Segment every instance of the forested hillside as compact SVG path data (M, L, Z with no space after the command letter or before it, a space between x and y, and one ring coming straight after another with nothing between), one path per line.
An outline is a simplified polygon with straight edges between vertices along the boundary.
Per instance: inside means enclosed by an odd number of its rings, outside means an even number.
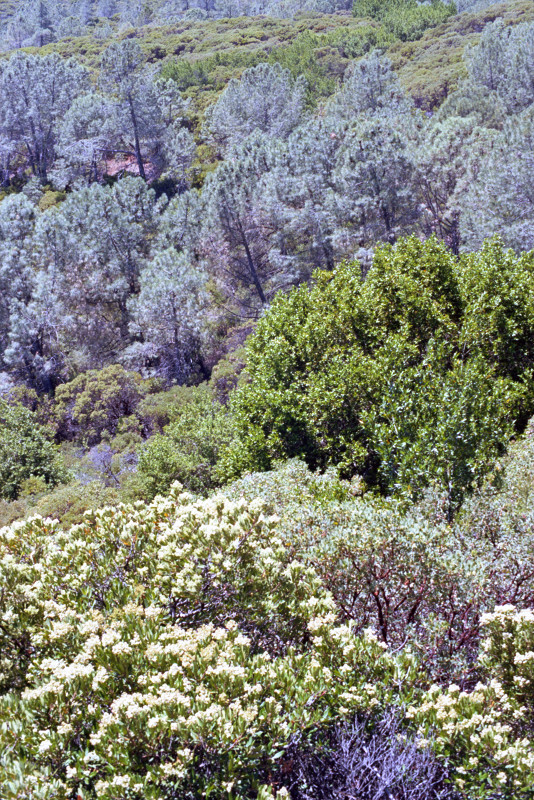
M0 798L7 800L526 800L534 796L534 6L531 0L425 0L0 0Z

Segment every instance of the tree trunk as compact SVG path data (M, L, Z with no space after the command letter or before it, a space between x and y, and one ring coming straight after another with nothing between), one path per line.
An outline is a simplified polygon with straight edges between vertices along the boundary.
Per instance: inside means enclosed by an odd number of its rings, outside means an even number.
M135 110L131 93L128 93L128 100L133 128L135 145L135 153L141 179L142 177L146 182L146 177L141 152L137 120Z
M241 239L246 255L250 274L255 287L260 298L262 304L266 305L266 299L252 256L248 243L248 241L240 221L238 221L239 231Z

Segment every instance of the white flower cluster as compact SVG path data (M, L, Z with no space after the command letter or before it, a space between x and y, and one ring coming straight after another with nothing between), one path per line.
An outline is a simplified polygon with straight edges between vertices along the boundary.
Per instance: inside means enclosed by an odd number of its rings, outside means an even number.
M528 714L532 714L532 688L534 684L534 612L529 609L519 611L510 605L495 608L494 613L483 615L482 624L486 637L482 645L481 664L494 676L486 683L478 683L472 692L463 692L456 686L450 686L445 692L438 686L431 687L422 702L408 710L408 716L418 722L420 741L426 741L431 732L439 749L448 756L464 754L464 766L457 770L456 784L469 795L470 788L481 790L481 771L489 793L500 791L504 784L512 793L530 789L534 772L534 741L520 736L521 726Z
M261 503L232 502L222 496L199 502L176 492L149 505L122 506L86 514L84 523L64 533L53 522L38 520L1 532L2 574L5 578L1 611L15 639L23 629L31 642L30 664L18 663L15 647L7 667L13 672L13 690L0 701L0 746L25 755L18 768L27 786L34 783L44 793L53 784L56 798L68 798L90 784L98 797L116 800L158 798L166 783L184 781L197 770L198 748L233 759L232 776L220 775L221 789L238 797L251 775L252 765L265 759L265 741L275 752L297 732L310 729L333 713L345 715L380 703L381 690L395 674L395 663L373 637L355 637L349 627L338 624L334 603L311 568L289 558L276 533L276 520L266 515ZM264 796L283 800L286 794L265 789ZM17 689L17 673L28 682L23 690ZM6 795L0 776L0 796ZM62 779L50 782L52 772Z

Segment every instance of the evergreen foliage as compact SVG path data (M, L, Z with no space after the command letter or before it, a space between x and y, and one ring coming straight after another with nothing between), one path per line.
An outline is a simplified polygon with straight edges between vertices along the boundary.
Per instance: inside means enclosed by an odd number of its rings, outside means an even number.
M31 478L42 479L46 485L52 486L67 479L68 474L63 465L58 452L53 443L51 434L44 428L38 424L33 413L21 405L10 404L1 399L0 404L0 496L5 499L16 499L24 482Z
M530 800L532 795L534 707L533 426L534 414L533 3L522 0L492 6L485 0L459 0L458 6L433 0L256 0L0 0L0 393L0 527L0 598L0 795L3 800L198 800L340 800Z
M452 2L447 4L439 0L430 0L430 2L418 2L418 0L355 0L353 7L353 14L358 17L366 17L379 20L394 36L402 41L408 41L419 38L427 28L436 26L443 22L456 13L456 5Z
M299 123L302 117L306 84L301 77L293 81L288 70L284 70L279 64L259 64L244 71L240 81L231 81L218 100L206 113L205 131L224 152L227 148L239 143L256 131L281 139L286 138Z
M164 427L162 433L154 435L140 448L137 474L129 485L129 491L133 491L142 497L151 499L158 494L165 495L173 482L178 480L189 491L199 494L205 494L216 486L218 477L216 467L221 451L232 440L233 424L231 416L213 397L206 384L189 389L182 388L183 402L174 408L172 421Z
M239 436L226 458L229 471L268 469L274 459L302 456L312 468L338 465L344 475L361 474L370 485L378 485L382 491L415 495L434 482L446 493L452 508L480 480L502 450L516 423L532 406L529 386L531 311L531 291L524 291L531 274L531 255L516 259L497 242L487 245L479 255L462 260L459 266L447 250L433 239L423 244L414 236L392 248L384 247L376 251L372 268L363 282L359 263L342 266L330 277L317 275L314 288L304 287L278 299L260 322L247 348L247 369L251 380L235 393L234 406ZM486 300L498 309L503 303L503 316L481 309Z

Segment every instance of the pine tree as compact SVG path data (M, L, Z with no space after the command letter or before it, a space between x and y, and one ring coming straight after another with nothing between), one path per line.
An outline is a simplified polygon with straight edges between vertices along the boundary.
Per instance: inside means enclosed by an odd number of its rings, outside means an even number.
M521 113L513 116L507 123L501 135L496 135L465 200L465 207L461 222L462 239L466 249L473 250L479 248L485 239L499 234L505 244L519 251L534 249L534 105Z
M96 183L70 194L60 207L43 213L37 222L33 244L39 285L34 291L26 313L38 321L45 320L47 325L42 335L44 352L61 352L61 360L75 370L101 367L116 357L132 342L128 299L140 291L139 277L149 255L150 240L154 237L156 222L155 195L140 178L125 178L111 188L105 188ZM63 310L49 323L50 315L46 309L56 302Z
M241 147L233 150L230 157L208 176L203 191L203 199L205 207L204 244L211 267L230 311L238 316L257 316L278 290L291 284L293 277L286 261L276 258L277 253L272 251L278 236L278 227L272 223L262 204L262 177L272 168L271 151L268 143L264 137L257 133L246 140Z
M133 139L133 148L140 176L146 181L146 175L142 147L143 141L157 139L161 133L161 121L156 95L152 86L152 80L145 67L145 61L139 42L129 39L110 44L103 54L101 64L101 83L103 88L114 94L117 98L125 136L131 135Z
M206 111L204 134L210 137L224 152L233 145L242 141L256 130L275 138L286 138L302 119L304 110L306 86L304 79L293 80L289 71L276 64L260 64L244 71L240 80L232 79L215 104Z
M153 360L156 351L161 369L169 380L185 383L198 364L205 370L201 356L201 343L206 324L207 293L204 288L207 276L199 265L187 251L178 252L171 247L156 254L140 273L140 292L128 302L132 316L131 331L139 342L132 346L126 356L138 356L148 352Z
M33 173L46 183L49 169L55 159L55 148L61 123L76 97L88 90L89 83L88 72L73 59L65 61L55 53L42 57L19 52L0 65L0 103L2 110L0 121L0 134L11 143L12 157L28 163Z
M505 25L502 19L498 19L492 24L486 26L478 44L468 53L467 64L471 79L476 83L498 93L502 99L509 113L519 112L534 102L534 23L529 22L513 27Z
M17 300L25 301L31 297L33 249L33 233L38 212L33 203L22 194L7 196L0 204L0 358L2 358L8 343L10 320L13 302Z
M389 59L375 50L369 55L356 62L352 68L345 76L342 86L329 105L328 111L337 120L344 120L349 122L360 114L367 114L384 113L397 114L406 110L409 105L402 87Z
M58 154L61 158L60 168L56 168L54 176L56 183L68 184L79 179L89 183L99 178L99 166L108 153L113 152L119 133L116 104L110 99L93 92L77 97L62 121L57 149Z
M339 152L334 177L337 186L336 203L340 220L354 232L355 239L366 247L380 240L393 243L400 235L412 230L420 212L414 187L414 176L415 168L410 140L416 135L408 121L386 115L376 114L370 118L360 117L358 121L347 133Z

